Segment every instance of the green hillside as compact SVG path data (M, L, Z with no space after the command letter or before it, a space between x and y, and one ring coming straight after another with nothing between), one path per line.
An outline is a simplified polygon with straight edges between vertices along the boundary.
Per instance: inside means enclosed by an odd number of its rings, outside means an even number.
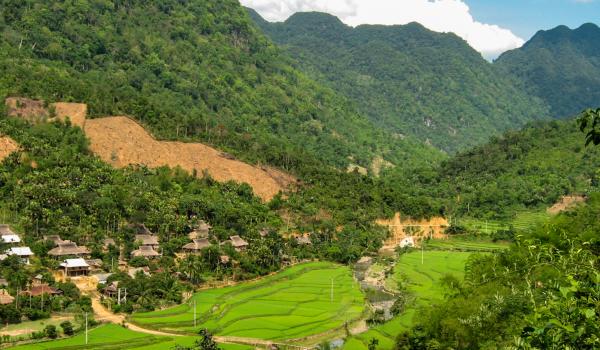
M296 168L313 159L344 168L351 162L366 166L378 155L396 164L426 158L433 150L417 142L398 139L374 127L368 119L359 115L345 99L309 79L290 65L288 58L255 29L247 14L236 0L180 1L175 0L51 2L1 0L0 5L0 97L15 95L52 100L88 102L92 116L129 114L149 126L157 137L166 139L199 140L212 144L252 162L265 162L289 169Z
M396 134L414 136L441 149L452 152L486 142L490 136L498 134L510 128L520 127L528 121L545 118L548 113L542 102L526 94L516 86L515 81L498 72L496 68L456 35L435 33L416 23L400 26L363 25L353 28L345 25L336 17L322 13L297 13L282 23L268 23L252 10L248 10L255 22L274 41L284 47L295 59L299 68L310 76L352 100L360 111L378 125Z
M520 79L523 87L546 102L551 108L552 116L560 118L572 116L587 108L594 107L600 105L600 28L594 24L588 23L576 29L572 30L565 26L560 26L548 31L540 31L528 42L523 47L505 53L498 58L495 65Z

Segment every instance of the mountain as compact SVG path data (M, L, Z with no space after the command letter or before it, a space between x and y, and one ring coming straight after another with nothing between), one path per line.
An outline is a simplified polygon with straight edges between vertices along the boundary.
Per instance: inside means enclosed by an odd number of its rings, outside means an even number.
M261 18L255 11L248 9L255 23L274 41L283 46L296 61L299 68L310 76L355 102L356 108L378 125L399 135L414 136L448 152L453 152L483 143L492 135L498 134L510 128L518 128L528 121L544 118L548 113L543 103L523 92L516 84L515 80L502 74L458 36L433 32L416 23L398 26L364 25L353 28L344 24L336 17L322 13L297 13L282 23L270 23Z
M600 106L600 29L596 24L587 23L576 29L572 30L565 26L560 26L548 31L540 31L522 47L505 53L496 60L495 65L522 80L522 86L532 94L544 100L551 108L552 116L560 118L574 115L585 109Z
M350 162L367 167L376 159L382 158L398 165L429 159L434 150L414 140L399 138L377 128L365 117L361 116L345 98L308 78L292 66L288 57L257 31L246 13L236 0L201 0L57 2L1 0L0 31L0 97L21 96L49 101L70 101L88 103L91 116L131 115L148 127L157 138L205 142L253 163L266 163L289 169L296 169L315 162L344 169Z

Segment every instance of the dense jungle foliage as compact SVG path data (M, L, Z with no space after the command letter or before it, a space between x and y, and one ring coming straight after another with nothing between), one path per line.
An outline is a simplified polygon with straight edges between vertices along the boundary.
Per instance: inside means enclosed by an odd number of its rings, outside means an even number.
M560 118L573 116L586 108L598 105L600 98L600 28L593 23L583 24L580 28L572 30L565 26L560 26L551 30L539 32L522 47L505 53L498 58L495 65L518 78L522 86L533 95L543 99L551 109L552 116Z
M492 135L496 135L508 129L522 126L525 122L545 118L549 114L544 104L517 87L515 80L501 73L463 40L453 34L435 33L416 23L400 26L385 26L363 25L353 28L345 25L336 17L322 13L297 13L283 23L270 23L264 20L253 10L249 10L254 21L272 40L286 48L302 71L355 102L357 109L378 125L399 135L410 135L444 150L452 152L483 143Z
M450 276L444 279L449 292L445 302L420 312L414 328L398 337L396 349L596 349L600 347L600 250L600 219L600 195L596 193L590 196L588 203L575 211L562 214L527 235L520 235L511 249L499 254L473 255L467 265L465 279L463 283Z
M176 0L146 1L54 1L50 2L2 0L0 22L0 96L17 95L54 101L72 101L88 103L93 116L129 114L148 125L157 137L167 139L202 140L252 162L265 162L288 169L298 169L313 157L326 164L345 168L350 161L367 167L375 156L381 156L394 163L422 162L431 159L432 149L414 140L394 138L357 113L348 101L309 79L292 67L288 59L254 27L248 15L236 0L180 1Z

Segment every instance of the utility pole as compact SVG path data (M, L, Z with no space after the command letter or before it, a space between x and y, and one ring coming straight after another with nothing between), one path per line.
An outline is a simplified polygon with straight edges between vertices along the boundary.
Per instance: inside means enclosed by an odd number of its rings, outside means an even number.
M333 278L331 278L331 283L330 298L331 302L333 302L334 295Z
M196 323L196 300L194 300L193 307L194 309L193 310L194 326L195 328L197 324Z
M121 288L118 288L118 305L122 304L121 303Z
M88 314L86 311L85 316L85 343L87 346L88 342Z

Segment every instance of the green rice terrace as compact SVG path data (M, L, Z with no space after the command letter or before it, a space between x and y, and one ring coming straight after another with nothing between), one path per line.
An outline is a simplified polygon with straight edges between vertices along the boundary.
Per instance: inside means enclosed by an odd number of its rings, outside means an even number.
M79 350L90 349L113 350L125 350L130 349L149 350L172 349L178 346L192 346L198 337L157 336L135 332L118 325L112 324L105 324L90 330L88 336L88 344L85 343L85 334L81 333L73 337L64 339L36 343L14 347L15 350L41 350L45 349L58 350ZM229 344L219 344L220 348L224 350L249 350L254 348L248 346Z
M225 288L208 290L197 293L187 303L172 308L154 312L134 314L132 321L143 327L192 335L202 328L206 328L215 335L273 340L282 340L297 339L325 332L343 327L345 324L361 318L365 307L364 297L357 283L353 280L350 268L326 262L314 262L295 266L275 275L256 281ZM194 304L196 309L196 324L194 327Z
M395 290L400 282L405 286L406 290L414 296L414 300L402 314L383 324L374 327L363 333L347 339L344 345L343 350L367 350L371 340L376 338L379 342L377 349L385 350L394 348L396 336L402 332L409 329L412 325L413 318L421 307L427 307L443 300L445 290L439 281L445 274L451 274L460 279L464 277L464 267L470 255L476 252L486 253L492 251L498 251L507 247L506 245L487 242L473 242L457 240L448 240L446 241L432 241L427 244L427 249L436 249L423 251L415 250L401 255L394 267L393 272L385 281L387 289ZM460 251L466 247L470 251Z

